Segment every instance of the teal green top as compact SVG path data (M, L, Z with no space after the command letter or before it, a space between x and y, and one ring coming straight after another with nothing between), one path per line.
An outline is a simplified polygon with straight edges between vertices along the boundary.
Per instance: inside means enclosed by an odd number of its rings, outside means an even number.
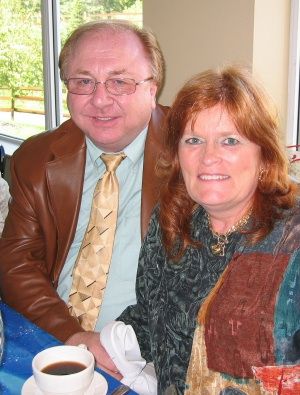
M300 361L300 210L298 203L295 209L284 211L284 218L276 223L271 233L260 243L252 247L245 245L245 236L238 233L230 234L224 257L213 255L209 247L216 242L209 228L204 210L200 207L194 213L191 224L193 238L202 242L202 248L188 248L179 262L175 264L168 259L162 244L157 209L151 220L148 233L141 250L136 286L137 296L137 304L126 309L118 319L132 326L136 333L142 354L146 360L154 362L158 381L158 394L162 395L171 384L175 385L179 394L183 394L186 386L185 381L199 309L223 273L225 279L208 309L205 330L205 340L209 369L229 375L235 380L251 378L251 366L294 364ZM232 336L232 322L238 322L236 333ZM242 392L233 392L230 388L221 394L237 394Z

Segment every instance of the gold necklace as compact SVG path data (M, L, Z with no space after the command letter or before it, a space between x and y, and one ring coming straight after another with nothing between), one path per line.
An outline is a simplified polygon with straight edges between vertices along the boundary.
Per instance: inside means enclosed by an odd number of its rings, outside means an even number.
M220 256L224 256L225 254L225 248L227 243L228 245L228 236L237 231L243 228L247 223L252 213L252 207L247 213L246 215L241 218L238 222L231 227L229 229L225 234L217 233L219 232L214 231L211 222L211 218L209 214L207 212L208 224L209 228L212 233L213 237L217 238L217 243L210 246L211 252L215 255Z

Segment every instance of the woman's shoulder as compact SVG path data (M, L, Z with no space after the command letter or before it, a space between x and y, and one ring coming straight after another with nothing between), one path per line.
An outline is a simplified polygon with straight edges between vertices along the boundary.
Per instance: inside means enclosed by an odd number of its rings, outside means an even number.
M147 233L145 238L144 243L148 244L151 240L151 244L154 242L160 243L161 237L161 233L159 221L159 215L160 209L159 205L156 205L153 210L149 223Z
M194 207L193 213L191 219L191 226L194 231L196 231L202 228L203 225L207 224L207 215L205 210L202 206L198 205Z
M148 233L151 228L155 228L159 227L159 221L160 207L158 203L154 208L151 215L149 223Z
M300 250L300 200L297 200L293 207L284 211L284 214L281 219L277 221L270 235L270 239L277 242L277 249L282 249L282 251L289 253L294 253Z
M300 211L300 196L297 196L295 206L294 205L295 210L296 210Z
M297 198L294 206L286 211L286 215L283 217L287 219L287 224L291 224L291 223L295 225L300 225L300 197L298 198Z

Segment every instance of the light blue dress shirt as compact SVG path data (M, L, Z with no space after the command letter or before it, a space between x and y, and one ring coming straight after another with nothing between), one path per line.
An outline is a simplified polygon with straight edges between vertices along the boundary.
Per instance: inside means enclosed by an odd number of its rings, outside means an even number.
M124 149L126 157L117 168L116 173L119 183L119 205L117 225L111 263L104 296L95 330L99 331L108 322L115 319L127 306L136 303L135 283L139 252L141 244L141 227L140 222L142 175L143 170L144 148L147 131L145 128L131 144ZM89 219L94 190L97 182L103 175L106 167L100 157L103 152L86 137L87 151L82 200L79 215L75 236L59 279L57 291L61 298L67 303L72 283L72 273L74 266Z

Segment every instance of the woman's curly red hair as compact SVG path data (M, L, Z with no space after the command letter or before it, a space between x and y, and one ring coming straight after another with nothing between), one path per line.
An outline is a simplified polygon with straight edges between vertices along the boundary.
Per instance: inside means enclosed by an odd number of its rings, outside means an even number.
M245 68L231 66L218 70L209 70L196 75L186 83L177 95L166 120L165 143L163 154L158 166L159 172L163 179L160 202L160 214L159 219L163 237L163 242L169 256L177 260L189 245L197 245L191 237L190 224L193 211L198 205L188 195L181 172L178 156L178 146L187 122L191 120L193 125L198 113L205 109L221 104L227 111L239 132L248 139L261 147L261 155L263 166L265 170L255 193L253 205L253 224L249 237L249 243L255 243L264 238L272 229L276 220L280 217L282 209L287 209L295 205L296 193L296 185L291 182L288 173L288 162L284 146L280 138L277 117L264 91Z

